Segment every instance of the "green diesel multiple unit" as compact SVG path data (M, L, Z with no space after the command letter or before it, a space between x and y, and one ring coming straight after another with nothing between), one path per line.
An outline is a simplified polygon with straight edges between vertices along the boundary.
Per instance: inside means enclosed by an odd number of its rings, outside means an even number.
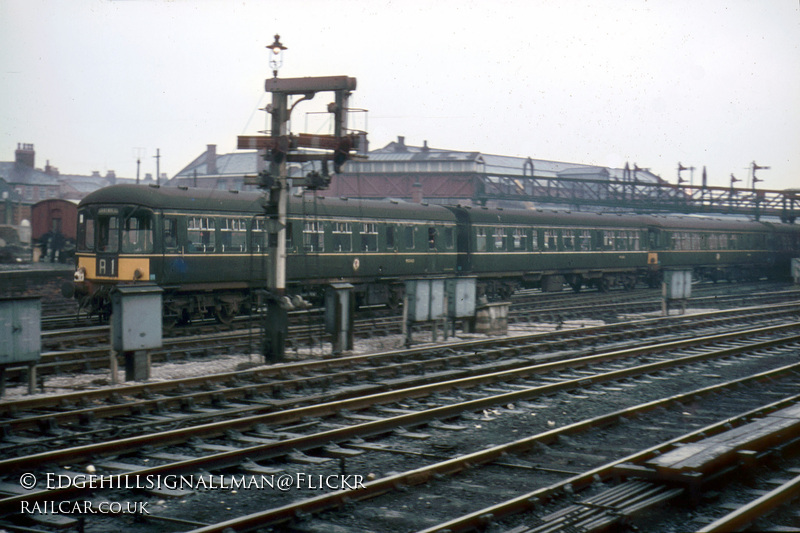
M698 279L745 279L771 275L789 276L789 260L800 253L800 231L795 226L702 217L572 213L565 211L495 209L327 198L307 194L290 199L286 231L288 294L314 299L330 282L354 283L360 303L397 305L402 300L404 279L467 275L477 277L479 291L490 297L506 297L520 286L560 291L565 282L578 291L583 287L632 289L638 282L657 284L664 268L692 268ZM107 316L110 311L109 291L119 283L155 282L164 290L164 316L167 321L184 322L199 316L215 316L225 323L249 304L253 291L264 287L267 274L267 244L269 219L265 217L264 198L260 193L146 186L116 185L89 194L79 205L74 293L88 313Z

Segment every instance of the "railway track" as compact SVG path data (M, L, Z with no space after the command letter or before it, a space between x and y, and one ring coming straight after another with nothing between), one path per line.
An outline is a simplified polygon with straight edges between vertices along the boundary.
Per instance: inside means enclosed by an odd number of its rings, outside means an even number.
M187 412L140 411L139 418L153 418L150 423L177 424L177 428L19 456L0 462L0 471L18 472L29 469L43 476L38 465L47 464L82 470L90 464L109 474L116 469L141 475L204 471L225 473L244 472L297 476L302 473L330 476L362 471L364 489L328 493L286 504L287 493L269 494L273 507L269 512L247 513L248 498L236 512L245 516L207 528L220 531L225 527L248 528L282 522L343 504L344 500L366 499L464 470L465 465L492 464L504 453L517 453L539 442L526 437L524 446L515 439L507 446L476 451L475 432L487 445L483 424L520 416L519 425L488 437L492 444L535 419L532 414L542 415L533 425L546 433L555 430L549 425L568 427L578 423L572 413L552 416L565 406L593 405L603 398L614 404L631 402L634 390L653 395L656 391L647 385L658 382L660 392L669 387L683 389L698 382L722 380L724 374L745 373L758 366L762 374L735 378L752 385L767 379L787 379L787 388L797 387L795 366L782 364L797 357L796 322L701 339L657 343L671 334L655 331L635 342L643 345L566 359L563 344L544 345L542 336L501 341L475 343L463 351L483 354L485 364L473 363L468 372L464 357L430 367L423 362L401 363L419 373L381 380L381 372L398 354L383 355L386 359L363 360L373 383L365 384L359 376L342 398L334 390L322 391L329 401L311 397L311 404L302 405L308 390L279 399L245 394L238 402L251 405L224 405L232 400L221 397L214 413L189 401ZM0 500L5 510L22 501L46 501L80 497L86 490L71 489L29 493ZM206 524L209 520L175 515L176 509L165 503L163 522L187 520L182 526ZM397 466L415 460L415 467L402 474L388 474L395 462L373 459L387 456L404 459ZM646 329L641 320L613 333L616 337ZM374 481L366 480L378 462L384 465ZM409 447L408 443L439 443L433 446ZM763 365L781 368L764 375ZM159 451L141 455L143 445ZM420 471L419 461L426 463L429 470ZM315 531L313 523L297 526ZM100 432L84 436L97 441ZM26 430L20 422L12 433ZM296 367L284 370L294 373L305 371ZM193 421L185 426L186 418L198 415ZM611 334L599 342L612 342ZM397 377L397 368L387 372Z
M748 308L699 314L689 317L675 316L635 321L631 323L564 330L517 337L514 341L517 351L529 350L533 353L547 349L578 350L589 354L597 344L604 342L619 342L622 337L630 337L635 323L637 343L646 338L657 339L664 335L679 331L686 335L700 335L716 329L742 327L735 324L748 324L758 320L764 323L798 315L800 311L795 304L774 305L766 311L760 308ZM313 360L236 374L240 380L269 379L295 372L307 374L322 369L322 378L310 377L305 381L311 383L320 379L328 381L358 379L371 379L372 368L355 372L353 367L368 361L372 367L384 360L408 360L427 371L463 365L465 358L489 358L487 350L507 344L508 340L491 338L446 344L439 348L427 347L365 356L361 355L321 360ZM252 342L251 332L236 331L220 335L209 335L168 340L163 351L153 351L153 361L175 360L218 350L231 352L239 349L244 353L250 353ZM77 361L56 361L52 364L62 367L68 363L76 370L102 368L108 367L108 352L106 348L75 350L74 354L81 358ZM207 376L170 383L180 383L182 388L196 387L198 382L209 388L217 380L233 379L226 374L219 377ZM82 403L98 395L126 394L118 389L107 389L89 393L84 385L76 395ZM148 388L153 391L171 386L165 383L130 386L127 390L138 391ZM341 379L327 375L328 369L341 367L349 374ZM53 404L57 401L40 398L30 401L31 405ZM15 410L25 411L26 401L13 403ZM77 401L62 397L58 402L73 403ZM286 391L295 388L284 383L280 386ZM0 413L9 410L0 404ZM441 359L440 353L453 354ZM46 368L47 361L39 366Z
M87 329L71 330L67 332L44 332L42 345L50 347L50 351L44 352L37 370L40 377L72 372L81 372L109 368L108 327L96 326ZM636 313L655 313L660 311L660 300L651 297L634 299L630 294L621 301L609 303L588 302L584 305L552 307L527 303L515 304L511 311L510 323L553 322L558 329L567 320L604 316L608 322L618 321ZM258 332L254 329L222 330L217 324L200 329L198 334L166 339L162 350L153 351L152 357L155 362L189 359L220 353L220 349L230 352L229 348L251 353L258 351ZM713 295L694 298L690 304L701 308L751 305L761 302L772 303L797 300L800 291L783 289L771 292L746 295ZM290 327L290 345L296 352L304 346L323 346L325 336L322 325L304 312L296 316L295 321ZM402 320L398 317L380 315L358 320L355 325L356 336L365 337L395 334L402 330ZM10 367L6 378L11 382L20 382L27 378L27 367Z

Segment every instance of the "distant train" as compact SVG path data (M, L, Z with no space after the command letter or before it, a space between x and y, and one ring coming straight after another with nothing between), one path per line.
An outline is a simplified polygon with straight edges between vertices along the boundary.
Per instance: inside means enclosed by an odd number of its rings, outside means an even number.
M352 282L360 303L394 305L403 300L403 280L429 277L470 275L476 277L480 291L491 297L506 297L520 287L539 287L543 290L561 290L566 282L576 291L584 287L632 289L637 283L658 284L664 268L692 268L697 279L740 280L772 276L789 277L790 258L800 255L800 230L796 226L702 217L572 213L565 211L496 209L327 198L305 195L290 200L286 231L288 293L314 299L330 282ZM110 290L117 285L152 281L164 289L164 314L166 322L186 322L198 317L214 316L224 323L248 306L253 291L265 286L267 237L262 194L219 190L116 185L89 194L78 207L75 283L69 289L88 313L106 317L110 312Z
M32 231L32 238L39 252L34 254L34 261L70 263L74 259L77 222L77 201L58 199L53 198L39 201L31 207Z

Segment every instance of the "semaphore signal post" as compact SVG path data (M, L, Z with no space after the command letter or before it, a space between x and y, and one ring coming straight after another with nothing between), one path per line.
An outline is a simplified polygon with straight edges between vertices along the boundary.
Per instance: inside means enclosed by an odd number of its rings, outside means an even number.
M343 165L355 152L361 134L350 133L347 127L347 117L349 97L356 87L356 79L348 76L281 78L277 76L284 48L277 34L271 46L273 77L265 81L265 91L272 93L272 104L266 108L271 115L271 134L259 136L238 136L238 149L266 150L264 157L270 166L248 183L257 185L268 193L265 206L269 257L266 306L266 319L264 329L263 353L267 361L278 361L284 358L288 318L286 306L286 227L289 193L287 162L322 161L321 172L315 170L306 174L303 186L308 189L325 189L331 181L327 162L332 161L333 173L339 173ZM297 134L293 136L288 130L288 122L294 109L300 102L310 100L322 92L334 92L334 101L328 105L328 112L333 115L334 135ZM289 96L301 96L289 107Z

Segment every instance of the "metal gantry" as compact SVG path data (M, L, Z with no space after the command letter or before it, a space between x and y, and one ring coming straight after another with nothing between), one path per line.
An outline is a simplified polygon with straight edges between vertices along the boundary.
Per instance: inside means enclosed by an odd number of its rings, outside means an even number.
M775 217L786 223L794 223L800 214L800 190L775 190L697 185L677 185L664 182L645 182L633 178L620 180L611 178L604 180L579 178L506 175L495 175L487 176L479 173L474 176L479 182L476 192L475 202L483 204L490 200L527 201L542 204L559 204L580 207L599 207L640 212L668 212L742 215L759 219L765 216Z

